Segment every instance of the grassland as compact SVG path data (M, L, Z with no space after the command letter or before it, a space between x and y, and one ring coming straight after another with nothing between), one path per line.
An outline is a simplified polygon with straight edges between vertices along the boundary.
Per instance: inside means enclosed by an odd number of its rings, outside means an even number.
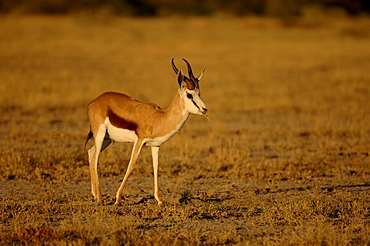
M286 26L277 20L253 18L236 19L223 17L197 18L136 19L78 15L66 17L22 16L0 16L0 244L5 245L287 245L370 245L370 227L370 22L368 18L346 19L301 19ZM165 109L178 89L170 63L172 57L176 58L178 67L186 68L179 60L183 57L190 61L197 74L205 65L207 69L201 83L202 97L209 107L210 123L203 117L191 116L183 129L160 149L160 190L166 203L159 207L152 196L152 172L150 151L144 148L124 193L125 200L122 206L112 205L114 195L123 177L131 149L130 144L116 144L102 153L99 166L105 205L97 205L92 201L86 151L83 145L89 129L86 114L86 105L102 92L110 90L124 92L143 101L152 101Z

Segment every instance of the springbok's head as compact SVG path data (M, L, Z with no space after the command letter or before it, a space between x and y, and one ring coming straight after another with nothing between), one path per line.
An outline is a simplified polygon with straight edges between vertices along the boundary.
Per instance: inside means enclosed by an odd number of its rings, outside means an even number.
M188 77L183 74L181 69L178 69L174 63L174 57L172 60L172 66L174 71L178 76L177 80L180 87L180 95L184 98L185 104L186 109L191 113L199 115L205 115L207 112L207 106L200 97L200 92L199 83L202 76L205 70L205 68L197 78L193 74L191 66L187 60L183 59L187 65L188 69Z

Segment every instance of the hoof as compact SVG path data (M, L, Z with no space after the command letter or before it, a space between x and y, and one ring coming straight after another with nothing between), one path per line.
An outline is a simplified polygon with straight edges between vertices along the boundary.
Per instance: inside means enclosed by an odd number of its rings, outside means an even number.
M161 205L165 202L161 199L156 199L158 203L158 205Z

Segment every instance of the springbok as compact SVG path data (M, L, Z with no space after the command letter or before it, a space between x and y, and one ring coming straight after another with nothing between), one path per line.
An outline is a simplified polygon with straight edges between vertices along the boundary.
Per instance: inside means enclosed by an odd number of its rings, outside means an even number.
M88 152L92 189L92 193L96 201L102 204L102 198L97 169L99 154L114 141L121 142L133 142L133 147L126 173L120 186L116 194L116 204L120 204L122 193L128 178L133 169L143 145L150 146L153 160L154 178L154 196L159 205L163 202L159 195L158 184L158 157L159 147L173 136L183 125L187 119L190 113L198 115L206 115L207 111L207 107L200 97L199 81L203 75L205 68L197 78L193 74L191 66L188 61L184 60L187 65L189 78L183 74L182 70L177 68L172 58L172 67L177 76L177 80L179 88L167 110L163 110L154 103L142 103L127 95L115 92L107 92L99 96L88 105L88 117L90 125L90 131L87 136L85 146L93 136L95 140L95 144Z

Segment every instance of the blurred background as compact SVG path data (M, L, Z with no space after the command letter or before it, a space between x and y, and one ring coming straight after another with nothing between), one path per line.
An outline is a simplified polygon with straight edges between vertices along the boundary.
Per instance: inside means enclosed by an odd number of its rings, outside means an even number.
M56 0L52 1L48 0L0 0L0 13L7 13L13 12L31 14L66 14L87 11L104 11L115 15L138 16L158 16L181 15L196 15L200 16L211 15L224 14L236 16L252 15L260 15L284 17L291 17L303 15L306 10L307 6L319 8L324 11L336 11L343 12L350 15L358 15L370 12L370 2L366 0L315 0L311 1L305 0L204 0L200 1L196 0L186 0L182 1L170 0Z

